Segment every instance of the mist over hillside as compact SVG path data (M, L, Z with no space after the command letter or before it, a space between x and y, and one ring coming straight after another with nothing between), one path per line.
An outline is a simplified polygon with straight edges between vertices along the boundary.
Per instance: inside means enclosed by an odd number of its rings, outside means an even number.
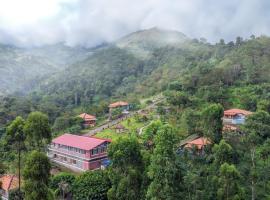
M55 73L65 69L68 66L78 61L82 60L92 54L92 50L83 48L75 47L69 47L62 44L55 44L57 45L52 45L35 48L21 48L13 46L4 45L0 45L0 94L10 94L15 93L20 94L24 94L30 91L38 85L41 80L45 78L50 76Z
M255 72L265 80L268 78L268 73L263 73L263 70L269 70L268 62L264 58L260 61L258 59L267 54L268 50L269 38L264 36L247 40L238 37L238 41L226 44L222 41L216 45L207 43L205 39L199 40L189 38L180 32L156 28L152 28L132 33L112 43L101 45L91 49L79 47L68 47L62 44L53 45L36 48L30 48L26 49L1 45L0 63L1 69L0 80L0 92L3 94L24 94L35 91L42 95L51 99L62 99L67 105L76 102L76 105L85 102L94 102L100 99L115 96L125 96L131 93L136 93L146 95L150 95L163 89L171 81L180 79L198 73L202 70L208 71L217 68L228 69L236 65L241 66L243 73L248 73L247 77L251 78ZM249 57L253 58L264 64L256 65L252 61L251 65L247 64ZM258 50L267 53L256 55ZM210 69L204 69L206 65Z

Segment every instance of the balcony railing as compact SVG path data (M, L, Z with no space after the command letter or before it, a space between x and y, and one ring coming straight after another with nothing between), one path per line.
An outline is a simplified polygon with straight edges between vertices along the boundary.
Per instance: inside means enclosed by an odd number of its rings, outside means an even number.
M86 155L88 154L84 154L77 152L72 151L65 149L64 149L60 147L60 148L50 145L49 148L49 150L55 151L69 155L78 157L83 158L88 158Z

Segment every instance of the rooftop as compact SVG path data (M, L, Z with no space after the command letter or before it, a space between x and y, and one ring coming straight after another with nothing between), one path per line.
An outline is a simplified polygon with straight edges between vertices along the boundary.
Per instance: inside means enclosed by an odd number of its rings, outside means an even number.
M128 104L130 103L122 101L118 101L118 102L113 103L109 105L109 108L114 108L118 107L130 105Z
M17 176L13 175L11 175L5 174L7 175L0 176L1 188L2 189L6 191L7 191L18 188L19 184L19 180Z
M211 144L210 140L208 140L208 139L204 137L199 137L201 138L198 138L194 140L188 141L185 146L187 148L193 148L191 147L196 146L199 150L203 148L203 146L208 145L206 144Z
M66 134L60 136L52 140L53 143L69 146L85 150L90 150L105 142L110 142L110 140L103 139L94 137L80 136L66 133Z
M86 113L83 113L81 114L77 117L83 118L85 120L96 120L96 117L92 115L90 115Z
M249 115L253 113L251 112L246 110L238 109L230 109L225 111L224 110L224 115L228 115L233 116L238 114Z

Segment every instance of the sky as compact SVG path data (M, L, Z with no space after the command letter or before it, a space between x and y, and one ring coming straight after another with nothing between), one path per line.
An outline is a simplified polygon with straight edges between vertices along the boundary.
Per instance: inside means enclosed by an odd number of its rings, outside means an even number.
M270 35L270 0L152 0L0 0L0 43L22 46L38 46L62 42L73 47L77 45L91 47L99 44L103 42L111 42L125 35L138 30L155 27L176 30L181 32L192 38L197 38L204 37L210 42L217 42L221 37L227 41L235 40L238 35L247 38L251 35Z

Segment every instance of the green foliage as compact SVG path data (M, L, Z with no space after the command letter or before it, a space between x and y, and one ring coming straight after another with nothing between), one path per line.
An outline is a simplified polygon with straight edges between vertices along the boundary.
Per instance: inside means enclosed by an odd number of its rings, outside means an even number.
M28 156L25 162L25 165L23 173L24 185L25 199L28 200L39 199L46 200L50 200L51 198L51 193L48 187L49 183L50 172L51 166L49 160L45 154L36 151L32 151Z
M49 185L51 189L55 191L55 190L59 189L59 184L62 182L64 182L70 185L72 185L72 184L75 180L75 175L69 173L63 172L61 173L60 173L56 175L51 178L50 183Z
M184 118L186 126L187 126L187 131L188 135L195 134L202 135L203 129L201 122L201 115L200 113L195 111L196 110L191 110L187 109L184 114Z
M169 125L165 125L159 129L156 136L154 140L156 145L153 154L151 158L151 165L150 163L148 174L151 181L147 193L147 199L171 200L180 198L181 190L181 186L182 178L180 169L177 167L175 147L176 141L176 136L172 129Z
M84 199L93 200L99 199L100 200L107 200L107 192L110 188L111 184L106 171L102 171L98 170L100 171L92 171L86 172L76 178L76 179L72 186L73 199L78 200Z
M9 200L24 200L24 193L18 189L14 189L10 191L9 194Z
M232 163L233 157L233 151L231 146L222 139L219 144L215 144L213 148L214 160L214 161L217 166L221 166L222 164L226 162L227 163Z
M27 140L30 145L31 143L31 146L39 148L39 149L43 147L51 141L51 129L49 123L48 117L44 114L39 112L34 112L30 113L27 119L25 124L24 131L25 132L27 136Z
M141 193L142 175L143 169L142 156L140 150L140 146L136 138L130 137L132 138L122 138L116 141L110 145L108 155L112 162L111 167L109 171L109 177L111 181L112 185L111 189L108 192L108 200L124 200L126 199L135 200L141 199Z
M204 131L205 135L209 137L214 143L219 143L222 138L222 132L223 124L222 120L223 114L223 108L221 105L217 104L214 104L204 109L203 114L202 112L204 127Z
M154 121L149 124L145 129L142 134L142 138L144 142L144 144L148 149L152 149L153 147L154 139L157 134L158 130L162 127L162 122L159 120L155 121Z
M240 181L241 177L239 172L235 167L234 165L230 165L227 163L225 163L221 165L220 169L219 180L218 199L223 200L230 199L235 200L239 200L244 199L243 196L243 190L240 186Z
M259 135L261 139L266 139L270 137L270 114L267 114L269 113L262 111L258 111L260 112L257 112L248 117L248 118L245 125L245 130L249 133L255 133Z

